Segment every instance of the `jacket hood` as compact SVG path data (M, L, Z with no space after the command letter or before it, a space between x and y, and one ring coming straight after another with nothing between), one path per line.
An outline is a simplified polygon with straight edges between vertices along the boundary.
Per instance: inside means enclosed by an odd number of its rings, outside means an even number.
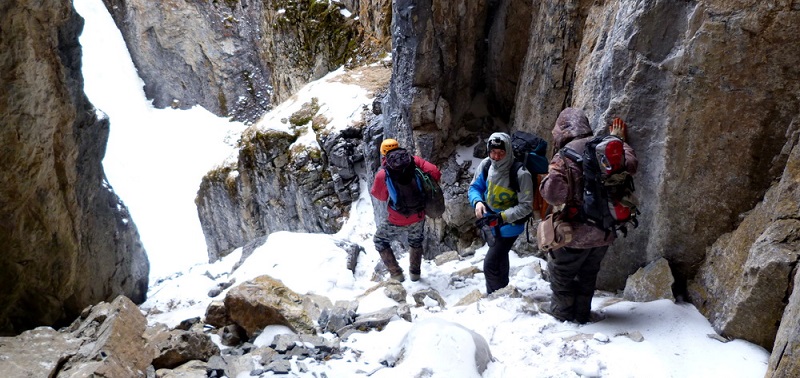
M498 139L502 140L505 146L506 156L502 160L498 161L491 160L491 164L498 170L503 168L508 169L513 162L513 151L511 142L511 138L509 134L501 132L496 132L490 135L489 140Z
M588 119L582 110L570 107L562 110L557 119L554 127L552 133L554 140L554 146L556 150L560 149L573 139L590 136L593 134Z

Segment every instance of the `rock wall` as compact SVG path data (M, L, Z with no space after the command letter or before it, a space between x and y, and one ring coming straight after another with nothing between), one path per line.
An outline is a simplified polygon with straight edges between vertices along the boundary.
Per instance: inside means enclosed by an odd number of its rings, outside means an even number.
M264 1L171 1L157 2L138 0L103 0L122 33L133 62L144 82L145 95L159 108L171 107L185 109L199 105L220 116L229 116L242 121L252 120L269 108L271 97L270 81L272 72L264 60L260 42L262 37L260 21L264 12Z
M348 62L355 63L363 59L371 59L380 52L388 39L382 35L372 36L373 32L385 33L388 28L388 20L377 12L363 11L348 18L343 15L344 4L308 0L296 1L281 0L259 1L244 0L224 1L185 1L103 0L122 33L137 69L145 84L145 94L159 108L170 106L183 109L199 105L220 116L229 116L236 120L251 122L271 108L271 104L284 101L301 87ZM369 16L368 21L353 18L362 14ZM386 0L375 2L384 9Z
M622 117L629 125L630 142L638 152L641 171L636 175L637 193L642 201L642 224L626 238L618 241L607 256L598 282L602 289L621 290L628 276L651 261L665 257L675 275L675 293L685 299L690 280L697 275L692 297L720 331L770 347L794 273L793 238L781 239L791 228L784 219L768 229L747 227L713 245L720 236L735 229L786 167L798 122L800 87L797 57L800 8L792 2L720 1L602 1L574 1L514 2L516 7L530 6L532 20L500 23L507 4L501 1L442 4L436 1L394 2L394 71L383 124L384 135L394 137L445 168L454 167L447 158L458 145L472 145L493 130L525 129L547 138L560 110L569 105L585 109L596 132L601 134L614 117ZM500 29L508 36L528 35L528 46L520 73L512 69L494 73L498 42L488 36ZM515 107L506 115L501 100L512 93L501 81L516 82ZM452 223L437 235L469 233ZM477 79L484 72L491 73L485 83ZM783 207L799 203L791 196ZM485 39L493 42L486 46L479 44ZM452 186L462 187L463 179Z
M0 80L4 89L0 95L0 144L3 150L0 160L0 284L0 334L13 334L41 325L52 325L73 319L85 306L123 294L139 304L144 301L148 284L149 265L136 228L124 205L108 185L101 165L109 130L109 120L95 110L82 92L81 50L77 40L84 23L69 3L57 1L20 1L0 4Z
M514 95L520 82L533 8L531 1L437 1L401 1L393 2L393 74L389 92L382 104L383 113L375 134L376 139L392 137L424 158L438 165L443 172L445 198L449 205L442 220L427 223L425 255L431 257L448 250L468 248L476 239L473 215L466 197L467 187L472 178L469 162L458 161L454 154L457 148L476 144L495 130L507 130L514 103ZM382 219L381 211L376 205L376 219Z
M602 281L613 288L631 268L625 261L648 260L663 257L670 261L678 281L682 283L695 274L708 248L721 234L732 230L740 220L739 215L752 208L782 170L785 160L777 159L786 141L787 130L800 109L797 56L788 52L800 47L800 41L792 37L797 31L800 14L788 4L754 2L658 2L608 3L606 7L592 7L587 25L605 25L584 35L582 54L578 61L573 104L587 109L596 128L605 127L614 116L621 116L631 124L631 143L639 152L641 167L637 180L639 196L644 199L643 224L634 235L618 244L604 266L610 273Z
M800 191L796 183L800 180L800 149L797 145L799 134L795 130L787 146L792 152L781 180L767 192L763 199L744 219L736 230L720 237L708 251L705 262L690 286L690 294L692 301L709 320L717 331L726 336L748 340L767 348L771 348L780 324L785 331L797 324L797 318L788 318L785 325L781 320L787 300L793 293L793 283L800 251Z
M331 134L320 141L324 151L314 148L290 148L299 136L275 131L254 131L243 137L243 146L240 151L235 166L227 166L208 173L203 179L196 200L199 216L208 247L209 261L213 262L249 241L276 231L335 233L341 226L349 210L349 204L359 197L359 181L353 166L363 159L358 152L362 133L358 130L353 129L339 134Z
M392 0L342 0L341 3L345 6L347 10L355 15L362 29L367 31L366 36L374 41L383 50L388 52L391 48L391 38Z

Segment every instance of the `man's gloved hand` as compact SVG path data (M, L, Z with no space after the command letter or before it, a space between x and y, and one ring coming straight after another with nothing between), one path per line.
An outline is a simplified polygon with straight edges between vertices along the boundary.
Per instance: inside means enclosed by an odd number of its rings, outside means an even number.
M486 224L490 227L494 227L501 226L505 223L500 213L489 213L491 214L486 214L484 218L486 218Z

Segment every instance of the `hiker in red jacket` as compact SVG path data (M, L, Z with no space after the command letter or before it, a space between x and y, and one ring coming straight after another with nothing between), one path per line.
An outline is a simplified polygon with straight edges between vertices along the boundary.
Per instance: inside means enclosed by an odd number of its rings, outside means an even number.
M421 273L421 261L423 253L422 244L424 240L425 200L420 184L415 173L417 167L427 173L438 182L442 174L436 166L400 147L396 139L386 139L381 143L382 167L376 174L371 191L371 195L380 201L387 202L388 219L380 223L374 236L375 247L388 270L392 279L402 282L405 278L390 245L391 241L400 237L407 232L407 238L410 249L409 264L410 277L412 281L419 281Z
M543 311L562 321L572 321L585 324L591 320L591 303L601 262L608 248L615 239L615 235L608 233L581 219L579 212L583 201L582 196L583 171L581 165L557 152L549 163L548 174L540 184L540 192L545 201L555 208L566 206L564 210L568 217L573 231L571 242L564 247L551 251L547 264L553 293L550 308L542 307ZM552 131L555 152L567 147L575 151L583 151L587 142L594 137L587 117L582 110L574 108L566 108L560 114ZM637 171L638 161L633 149L625 142L624 146L625 164L628 172L632 174ZM610 128L610 133L624 140L625 134L625 124L617 118Z

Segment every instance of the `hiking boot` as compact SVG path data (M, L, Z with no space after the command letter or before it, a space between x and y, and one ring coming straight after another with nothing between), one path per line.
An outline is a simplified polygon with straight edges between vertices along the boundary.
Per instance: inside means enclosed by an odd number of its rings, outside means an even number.
M392 249L391 248L387 248L379 252L380 256L383 262L390 274L391 279L403 282L405 278L402 270L399 265Z
M591 311L588 317L576 317L575 321L580 324L583 324L596 323L605 319L605 315L601 312Z
M416 248L412 247L409 252L410 252L409 261L409 269L411 281L417 282L420 278L421 272L421 262L423 253L423 249L420 247Z
M539 304L539 311L548 315L552 317L561 322L574 322L573 317L563 316L555 311L553 311L552 304L548 302Z

